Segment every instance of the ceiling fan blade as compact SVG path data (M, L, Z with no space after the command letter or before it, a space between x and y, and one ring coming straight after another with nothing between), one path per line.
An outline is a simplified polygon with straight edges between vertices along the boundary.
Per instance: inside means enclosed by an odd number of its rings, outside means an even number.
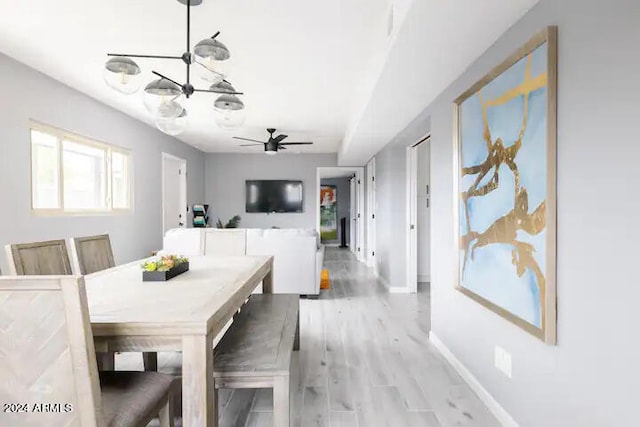
M289 136L285 134L281 134L274 138L273 138L275 142L279 143L283 140Z
M242 144L238 146L242 147L255 146L260 146L264 144Z
M286 150L286 146L285 148L284 146L280 144L279 146L278 144L278 150Z
M234 137L236 136L232 137L235 139L249 141L258 143L263 144L266 142L256 140L254 139L245 138L241 137Z
M284 143L281 143L281 145L310 145L314 143L312 142L288 142Z

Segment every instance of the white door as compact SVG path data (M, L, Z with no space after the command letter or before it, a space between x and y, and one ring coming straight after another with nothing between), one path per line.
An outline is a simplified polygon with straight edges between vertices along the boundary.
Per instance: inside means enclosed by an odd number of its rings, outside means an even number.
M375 170L375 157L367 165L367 236L367 251L366 255L367 265L374 268L374 272L377 276L377 264L375 256L376 244L376 228L375 224L376 212L376 193Z
M407 248L406 252L407 256L407 264L406 268L407 274L407 280L406 287L408 292L417 292L418 274L418 176L418 171L420 151L420 146L428 143L429 135L412 146L407 148L407 193L408 197L407 204Z
M407 243L407 280L406 287L409 292L417 292L417 157L417 146L412 146L407 149L407 193L408 197L407 222L407 230L408 234Z
M357 256L357 214L357 196L356 178L352 177L350 180L350 220L349 231L350 229L349 244L350 250Z
M431 204L430 195L431 190L430 185L430 144L426 141L417 147L418 151L417 170L418 177L417 182L417 278L418 282L430 282L430 202Z
M163 211L163 233L172 228L184 228L187 226L186 209L187 204L186 197L186 161L163 152L162 157L162 189Z
M365 227L366 224L365 219L365 188L364 184L365 180L364 173L364 168L361 168L356 171L357 187L357 234L358 260L363 263L367 263L366 255L365 238L366 234Z

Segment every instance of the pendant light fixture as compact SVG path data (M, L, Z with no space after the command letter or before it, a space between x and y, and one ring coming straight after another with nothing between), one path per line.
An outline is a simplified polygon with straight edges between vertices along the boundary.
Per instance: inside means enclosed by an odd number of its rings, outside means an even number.
M185 130L188 124L187 112L184 108L182 112L178 117L174 118L162 118L156 119L155 123L157 128L166 134L174 136L179 134Z
M113 57L106 62L104 73L104 79L108 86L124 94L131 94L136 92L141 87L141 68L132 60L125 57Z
M233 129L243 124L245 119L245 115L244 104L236 94L237 93L232 85L224 80L211 86L210 89L223 94L218 97L214 103L214 108L216 115L216 124L223 129Z
M151 71L159 78L146 85L144 91L144 105L153 117L157 127L167 134L176 135L186 129L187 115L184 101L197 92L216 93L221 94L214 103L214 110L216 114L216 122L220 127L229 128L241 125L244 121L244 104L238 97L243 92L238 92L225 80L228 74L228 66L231 55L227 47L216 39L221 32L216 32L211 38L205 39L196 44L192 53L190 38L191 7L201 4L203 0L176 0L187 7L186 51L179 56L126 54L107 53L110 58L105 64L104 79L108 86L123 94L134 94L141 86L141 68L130 58L142 58L180 60L186 64L186 83L180 83L156 71ZM191 65L195 63L201 66L201 77L212 84L209 89L196 89L191 83Z
M182 112L184 108L184 98L182 88L178 85L166 79L160 78L149 83L144 90L144 104L148 111L157 119L170 119L178 117Z

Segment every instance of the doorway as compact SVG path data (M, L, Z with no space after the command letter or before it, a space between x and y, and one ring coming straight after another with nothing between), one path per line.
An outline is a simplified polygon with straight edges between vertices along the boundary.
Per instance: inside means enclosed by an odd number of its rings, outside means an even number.
M430 137L429 135L407 148L407 185L408 205L407 214L408 234L406 251L407 255L407 291L413 293L417 292L418 282L430 282L430 195L431 191L430 176Z
M365 262L364 237L365 228L364 219L364 167L317 167L316 228L326 246L342 246L351 250L359 261Z
M167 153L162 153L162 201L163 209L162 213L163 223L163 235L168 230L174 228L187 228L187 190L186 171L187 167L186 160L176 157Z

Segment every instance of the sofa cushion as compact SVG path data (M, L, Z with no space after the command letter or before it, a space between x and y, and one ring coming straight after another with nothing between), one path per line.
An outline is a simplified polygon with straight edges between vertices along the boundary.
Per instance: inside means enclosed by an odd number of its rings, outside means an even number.
M316 246L319 250L320 246L321 248L320 237L316 230L312 228L289 228L285 229L270 229L262 230L262 236L265 238L277 238L278 236L285 237L314 237L316 240Z

